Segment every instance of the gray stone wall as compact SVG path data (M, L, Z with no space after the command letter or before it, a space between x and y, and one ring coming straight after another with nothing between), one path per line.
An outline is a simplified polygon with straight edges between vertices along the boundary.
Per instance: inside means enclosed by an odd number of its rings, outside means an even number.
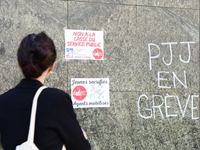
M110 78L110 99L111 107L107 108L97 108L75 109L81 125L87 132L93 150L145 150L149 149L154 150L189 150L187 149L195 150L200 149L200 132L199 83L199 0L86 0L73 0L69 1L55 0L0 0L0 7L0 93L4 92L16 85L21 80L22 76L17 66L16 55L16 51L20 41L24 36L30 33L44 31L53 38L58 52L58 57L56 67L54 72L46 82L47 86L60 88L70 94L70 78ZM99 30L104 31L104 45L105 57L104 61L80 60L74 60L66 61L64 58L64 26L69 29L92 30Z

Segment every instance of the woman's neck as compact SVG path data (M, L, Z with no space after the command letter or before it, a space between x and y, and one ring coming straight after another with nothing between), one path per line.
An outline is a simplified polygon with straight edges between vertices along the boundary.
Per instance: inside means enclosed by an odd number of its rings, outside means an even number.
M37 80L41 82L43 85L46 79L49 75L49 69L48 69L42 73L42 75L37 78L34 79Z

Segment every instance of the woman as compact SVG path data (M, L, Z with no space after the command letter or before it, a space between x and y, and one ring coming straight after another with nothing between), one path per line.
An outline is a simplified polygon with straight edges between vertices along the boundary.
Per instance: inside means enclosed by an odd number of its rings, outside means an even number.
M0 126L1 142L4 150L15 150L16 146L21 144L27 140L28 131L33 97L39 87L43 86L45 80L52 72L54 68L56 57L56 52L54 44L52 40L43 32L37 34L31 34L27 36L22 40L17 53L18 62L19 66L22 71L25 78L21 80L21 81L17 86L5 93L0 96ZM82 130L76 118L72 105L71 99L69 95L63 91L58 89L52 88L47 88L43 90L38 99L35 127L35 133L34 142L40 150L61 150L64 144L67 150L90 150L90 145L87 139L87 136L84 130Z

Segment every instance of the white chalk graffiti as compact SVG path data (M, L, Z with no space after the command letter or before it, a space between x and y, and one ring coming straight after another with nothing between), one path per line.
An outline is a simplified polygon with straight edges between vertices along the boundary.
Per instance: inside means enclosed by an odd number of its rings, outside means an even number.
M139 116L143 118L148 119L153 117L155 120L156 116L156 111L157 109L162 119L170 117L176 117L180 116L185 117L186 111L189 106L188 105L190 101L191 106L190 104L191 119L196 120L200 118L194 116L198 114L198 112L194 113L194 112L199 109L193 105L197 103L198 105L199 95L188 95L186 102L184 107L182 107L179 97L176 95L172 95L166 94L164 97L160 95L152 95L151 102L152 105L148 108L147 108L143 106L144 102L146 104L145 106L149 104L149 99L147 95L143 94L139 96L137 103ZM181 84L186 90L188 88L187 81L187 74L186 70L183 70L182 80L180 79L180 75L178 75L174 72L164 71L158 71L157 74L158 88L161 89L172 89L172 88L176 89L177 87L177 83ZM161 49L158 45L153 43L149 43L148 45L149 63L149 70L152 70L152 61L161 57ZM161 45L168 45L169 47L169 62L166 62L166 61L165 57L162 57L162 61L166 66L170 66L173 62L173 45L175 45L179 44L178 42L168 42L164 43L161 43ZM187 44L187 56L183 55L188 59L183 60L182 54L178 54L180 62L186 64L190 62L191 56L191 45L189 44L193 44L196 42L180 42L181 45L182 44ZM173 85L167 85L169 78L168 78L171 73L172 75L172 79ZM177 113L177 108L176 108L170 105L175 104L177 105L180 112L181 113ZM160 99L161 103L162 104L156 105L156 99ZM174 113L169 112L173 107ZM152 49L154 46L154 56L152 50ZM157 51L156 55L155 53L155 48ZM165 109L164 113L163 113L162 109ZM173 102L168 102L173 99Z
M148 45L149 61L149 69L152 70L152 59L155 59L160 57L160 52L161 50L159 46L153 43L149 43ZM162 60L164 64L168 66L172 64L173 59L172 55L173 57L173 52L172 45L177 44L179 43L176 42L169 42L165 43L160 43L163 45L169 45L170 57L170 62L168 63L166 62L164 57L162 57ZM187 44L188 55L188 59L187 60L183 60L181 55L179 55L179 57L180 61L184 63L188 63L190 62L191 54L190 44L194 44L196 42L180 42L180 44ZM157 55L153 56L152 55L152 50L151 48L152 46L156 47L158 51Z
M175 72L172 72L173 78L173 87L176 88L176 81L178 81L183 87L187 89L187 83L186 76L186 72L184 69L183 73L184 79L184 83L182 82L181 81L177 76ZM161 74L169 74L169 72L163 71L158 71L157 75L158 83L158 88L162 88L171 89L171 87L167 86L163 86L161 85L161 81L168 81L168 79L167 78L163 78L162 79Z
M194 106L194 98L196 98L196 102L198 102L199 95L188 95L188 97L185 104L184 109L182 106L180 102L180 100L178 96L176 95L166 95L164 98L160 95L152 95L152 106L149 108L141 108L141 103L142 99L146 98L146 101L149 100L148 96L144 94L142 94L138 99L138 104L137 102L138 108L138 113L140 117L147 119L154 117L154 119L156 118L155 111L156 113L156 109L158 109L160 114L162 118L163 119L169 117L176 117L179 115L177 114L171 114L167 111L171 108L171 106L167 104L168 100L172 99L178 104L180 111L181 116L184 117L185 117L186 110L188 106L189 101L191 101L191 108L190 108L192 113L191 114L191 118L194 120L199 119L199 117L195 117L194 114L195 109L197 109L198 108ZM159 97L162 102L160 105L155 105L155 97ZM146 116L142 115L143 110L147 111L151 114L148 116ZM165 118L161 109L161 107L164 107L165 111ZM175 107L174 108L175 110Z

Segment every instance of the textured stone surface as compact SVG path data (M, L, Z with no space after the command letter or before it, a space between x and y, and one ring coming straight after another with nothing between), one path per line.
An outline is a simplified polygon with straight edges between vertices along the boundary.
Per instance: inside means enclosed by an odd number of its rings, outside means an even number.
M63 28L65 27L67 20L66 21L67 15L67 3L59 1L57 2L53 0L49 1L24 1L26 0L8 1L4 0L0 2L0 24L1 22L0 31L0 54L1 70L3 70L0 75L1 80L3 84L0 84L0 93L4 92L11 87L17 84L22 76L19 72L19 70L17 66L16 55L17 48L21 39L26 35L32 33L37 33L42 31L46 31L49 36L53 38L58 50L58 58L57 62L58 66L66 67L66 65L61 56L65 53L61 50L64 49L64 37ZM62 75L53 75L54 78L50 78L49 80L56 80L55 84L59 83L57 81L62 78ZM48 85L53 85L55 82L47 82ZM65 69L61 72L65 71Z
M137 3L137 5L155 6L164 7L171 7L186 8L195 9L199 9L199 0L189 0L191 1L185 0L152 0L154 1L150 0L138 0Z
M16 57L16 53L19 42L25 35L33 32L46 31L49 36L53 38L58 51L58 56L55 71L46 82L47 86L56 87L64 90L69 93L71 92L70 82L71 78L109 78L110 82L110 97L111 107L107 108L98 108L76 109L78 119L81 125L87 132L93 150L142 150L153 149L166 150L170 149L175 150L189 149L194 150L200 149L200 120L193 120L191 119L200 116L199 99L195 96L199 95L199 0L193 0L189 1L183 0L162 0L158 1L142 0L75 0L68 1L46 0L31 1L29 0L17 0L13 1L3 0L0 3L0 67L1 71L0 76L0 93L3 93L18 83L22 76L17 66ZM66 61L64 58L64 26L69 29L90 30L99 30L104 31L104 42L105 58L103 61L81 60L74 60ZM160 49L160 56L152 60L152 68L150 71L148 45L150 43L155 43ZM187 44L182 44L179 42L195 42L190 45L191 55L189 63L184 63L180 61L179 54L183 60L188 60L188 49ZM173 55L171 65L164 65L163 58L166 63L170 63L170 56L169 45L162 45L169 42L178 42L172 45L172 53ZM158 72L163 71L160 78L167 79L159 82L162 86L172 87L170 89L158 88ZM152 56L158 55L158 49L154 46L151 47ZM173 73L177 76L180 81L173 82ZM180 82L184 84L185 78L187 87L184 87ZM167 115L175 115L168 118ZM149 117L149 119L145 119L141 117Z
M95 2L108 3L121 4L127 4L136 5L137 1L135 0L88 0L88 2Z
M68 28L73 29L99 30L104 30L104 38L105 42L104 46L106 51L105 52L105 61L82 61L70 61L69 70L69 78L74 77L84 78L85 77L105 77L103 78L109 77L111 81L110 87L114 91L129 89L133 89L134 85L131 85L135 80L134 74L137 70L135 62L133 63L132 59L135 52L134 48L137 48L133 44L136 40L136 7L134 7L123 5L110 5L104 4L100 5L95 3L78 3L71 2L69 5L69 17Z
M136 5L137 4L137 0L80 0L82 1L78 0L68 0L68 1L84 2L93 2L98 3L113 4L127 4ZM67 1L67 0L63 0L63 1Z
M141 85L143 82L146 86L146 90L158 89L158 80L157 75L158 71L165 71L170 73L165 76L169 81L167 81L165 86L170 86L172 90L194 91L198 92L199 88L199 73L195 70L198 70L199 66L198 62L199 62L199 10L189 10L170 8L154 8L138 7L137 12L137 38L138 47L137 49L138 53L137 57L138 64L137 68L141 68L138 72L138 81ZM160 55L157 59L152 59L152 70L150 70L150 65L148 47L148 43L154 43L160 47ZM177 89L173 88L173 78L172 71L179 77L182 82L184 82L184 70L186 73L187 84L188 88L183 88L183 86L177 85ZM163 63L163 56L166 63L170 63L170 56L169 45L162 45L162 43L166 43L168 42L177 42L177 44L172 45L172 60L171 65L168 66ZM184 63L180 60L179 55L182 55L182 59L187 60L189 56L187 44L182 44L179 42L196 42L190 45L191 55L189 63ZM152 56L158 55L158 49L152 45Z

